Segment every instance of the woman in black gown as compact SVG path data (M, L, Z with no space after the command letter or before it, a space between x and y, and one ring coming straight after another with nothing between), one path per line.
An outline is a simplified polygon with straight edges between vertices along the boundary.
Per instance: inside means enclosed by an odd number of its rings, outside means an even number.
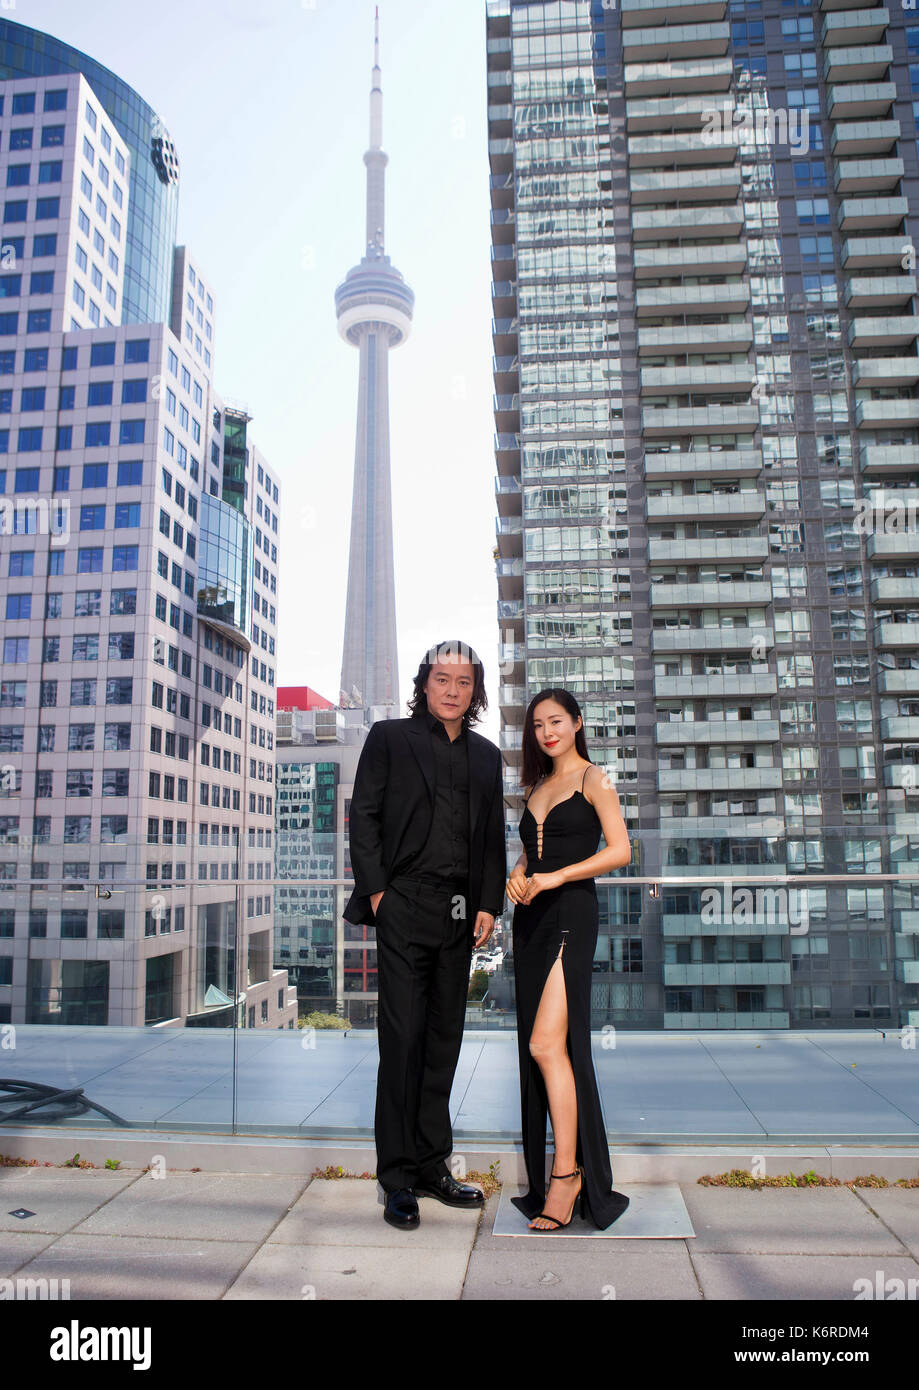
M627 1207L629 1198L612 1190L612 1175L604 1120L591 1053L590 1020L591 975L598 930L598 906L594 878L630 863L631 850L616 791L605 774L589 760L579 705L568 691L550 688L536 695L527 709L522 739L523 784L529 791L519 830L524 849L507 883L507 896L514 902L513 937L523 1142L529 1191L511 1200L530 1220L530 1230L557 1231L568 1225L576 1204L598 1229L606 1229ZM552 1118L555 1152L549 1191L545 1189L547 1109ZM596 852L602 834L607 848Z

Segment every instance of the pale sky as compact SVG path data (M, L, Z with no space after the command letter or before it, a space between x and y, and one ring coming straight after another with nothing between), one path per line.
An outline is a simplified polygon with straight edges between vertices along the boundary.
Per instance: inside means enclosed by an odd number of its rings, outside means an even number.
M278 685L307 684L335 701L340 677L352 485L358 354L337 336L333 290L363 253L365 176L374 4L371 0L163 0L155 5L129 0L19 0L1 16L52 34L113 69L159 113L175 143L181 164L178 239L196 255L216 295L214 380L217 391L249 406L251 435L281 480ZM418 662L431 642L445 637L469 640L485 663L490 707L478 730L497 739L498 711L493 414L484 0L381 0L380 9L387 189L386 251L417 294L412 337L391 354L390 400L397 611L402 712Z

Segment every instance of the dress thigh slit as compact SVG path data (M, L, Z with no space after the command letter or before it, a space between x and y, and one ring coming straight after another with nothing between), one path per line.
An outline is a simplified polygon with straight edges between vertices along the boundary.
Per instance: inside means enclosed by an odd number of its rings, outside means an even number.
M531 1220L543 1209L546 1192L546 1120L551 1118L542 1070L529 1051L529 1042L549 975L556 962L561 959L568 1018L566 1045L574 1079L577 1112L576 1163L582 1170L582 1185L588 1207L596 1224L606 1224L609 1218L612 1175L604 1120L592 1059L590 1037L590 987L594 932L577 944L582 951L589 946L589 959L580 959L573 938L569 941L570 928L555 926L560 933L558 948L548 961L544 956L539 989L525 992L523 1011L518 1009L518 1040L522 1082L523 1143L529 1186L528 1193L510 1200ZM563 911L562 901L553 910Z

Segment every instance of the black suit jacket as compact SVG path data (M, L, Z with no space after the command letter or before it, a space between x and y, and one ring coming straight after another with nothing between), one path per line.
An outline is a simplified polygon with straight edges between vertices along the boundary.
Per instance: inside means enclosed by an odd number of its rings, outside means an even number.
M370 896L385 889L393 877L407 872L425 844L430 829L434 803L434 766L428 722L422 717L377 721L372 725L360 755L350 807L349 828L350 852L355 886L342 916L353 923L370 924L376 922ZM498 916L503 908L506 877L506 856L502 764L499 748L471 729L467 729L469 774L470 829L468 921L472 927L479 909Z

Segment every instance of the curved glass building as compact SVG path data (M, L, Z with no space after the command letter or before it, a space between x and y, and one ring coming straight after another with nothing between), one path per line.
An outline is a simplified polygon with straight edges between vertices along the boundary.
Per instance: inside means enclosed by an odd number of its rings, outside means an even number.
M251 581L253 542L251 523L229 502L203 493L200 499L200 512L197 609L200 614L233 631L238 641L242 637L248 648L247 627L247 598Z
M178 197L178 159L161 118L124 80L89 56L46 33L6 20L0 21L0 78L8 79L82 72L131 152L129 208L127 227L122 322L127 323L170 322L174 249L176 240Z

